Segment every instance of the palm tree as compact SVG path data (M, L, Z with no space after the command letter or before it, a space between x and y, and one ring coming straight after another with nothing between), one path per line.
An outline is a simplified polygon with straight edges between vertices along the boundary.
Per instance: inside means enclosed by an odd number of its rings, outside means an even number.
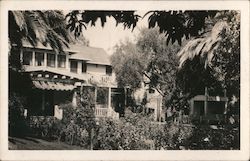
M223 89L226 89L229 96L234 95L239 96L240 86L239 88L240 74L240 13L237 11L225 11L217 13L219 14L214 18L213 23L214 24L211 31L204 33L202 36L194 38L187 43L178 53L179 61L179 73L182 73L183 80L190 80L189 85L197 89L197 84L192 83L198 79L202 79L201 81L201 85L214 86L213 83L218 82ZM212 81L209 82L205 77L209 77Z
M228 24L224 21L220 21L215 24L210 33L207 33L198 38L194 38L187 43L178 53L177 55L179 58L179 68L183 67L183 66L187 60L193 60L196 56L200 57L200 58L202 62L200 63L204 64L204 67L210 66L211 64L212 59L216 50L220 45L222 41L223 37L222 36L224 31L228 28Z
M51 47L56 51L63 51L63 47L68 47L68 42L69 44L70 38L66 26L65 17L61 11L50 11L52 10L38 11L31 10L29 11L9 11L8 15L9 19L9 40L10 46L17 45L18 47L22 47L22 43L24 40L29 42L31 45L35 46L39 43L41 43L45 46L49 45Z

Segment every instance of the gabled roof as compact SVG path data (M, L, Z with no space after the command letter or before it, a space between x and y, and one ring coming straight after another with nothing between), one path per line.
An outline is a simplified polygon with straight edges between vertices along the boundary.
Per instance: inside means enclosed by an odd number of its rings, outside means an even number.
M76 44L78 45L70 45L70 49L78 52L73 53L70 57L70 59L85 60L90 60L86 63L94 64L109 65L111 65L108 54L106 53L104 49L100 48L93 47L89 47L82 45Z

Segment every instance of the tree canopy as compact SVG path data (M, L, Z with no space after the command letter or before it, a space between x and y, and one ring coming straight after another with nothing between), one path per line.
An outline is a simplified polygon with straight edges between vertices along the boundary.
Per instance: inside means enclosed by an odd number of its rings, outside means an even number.
M140 32L135 43L126 42L117 46L115 51L111 59L114 70L116 74L117 80L121 85L127 85L134 89L139 88L143 81L149 88L155 89L163 95L167 95L173 92L175 88L175 77L177 70L178 62L176 54L180 48L177 44L166 46L166 39L164 35L160 33L158 28L146 29L148 28L143 28Z
M149 15L148 24L149 28L153 28L159 26L160 33L164 33L167 38L167 45L170 41L173 43L177 41L180 45L184 36L187 39L194 36L198 36L204 30L205 26L205 20L209 17L213 17L219 11L187 11L175 10L163 11L165 10L159 11L149 11L142 17L135 12L137 11L126 11L128 10L120 11L94 11L86 10L82 11L78 10L74 10L66 15L68 22L67 28L74 32L77 37L82 31L82 29L86 27L89 23L93 26L95 26L97 20L100 19L101 21L101 25L104 26L107 21L106 17L112 17L116 20L116 24L123 24L124 28L132 28L136 27L138 21L143 18L147 15Z
M216 93L217 93L223 89L227 89L229 97L233 95L239 96L239 92L240 88L239 86L240 76L240 13L236 11L224 11L217 14L211 22L213 27L210 32L204 33L199 37L193 39L188 42L181 50L178 54L180 61L180 67L181 71L180 76L184 82L189 82L189 84L182 84L187 92L196 93L192 90L196 90L198 86L199 87L204 89L204 85L214 89L210 89ZM196 83L192 82L191 80L195 81ZM196 85L200 84L200 86Z

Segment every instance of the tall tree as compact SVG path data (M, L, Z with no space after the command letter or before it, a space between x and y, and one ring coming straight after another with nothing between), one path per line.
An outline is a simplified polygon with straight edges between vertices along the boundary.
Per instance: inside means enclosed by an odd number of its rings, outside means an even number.
M139 51L135 44L131 43L133 42L125 41L127 42L123 43L116 45L115 50L115 51L111 57L111 59L112 65L116 74L116 78L119 86L130 86L131 89L136 89L140 87L142 79L143 79L143 73L146 67L146 63L143 61L147 61L147 59L143 58L142 54Z
M180 47L177 43L166 45L167 40L164 34L159 33L159 28L155 27L157 28L147 29L146 28L142 29L137 39L137 46L139 50L143 55L144 59L147 58L147 66L144 72L144 75L148 78L148 82L147 83L149 84L150 88L154 88L158 90L162 95L170 95L175 89L175 80L178 64L176 53L179 51Z
M128 85L133 88L139 88L142 82L143 82L151 88L156 90L164 96L168 96L172 94L175 90L176 75L178 64L176 53L181 49L177 43L166 46L166 39L164 34L160 34L159 28L151 28L153 29L142 28L136 40L135 44L128 42L117 47L115 52L112 56L112 64L116 73L117 81L122 85Z

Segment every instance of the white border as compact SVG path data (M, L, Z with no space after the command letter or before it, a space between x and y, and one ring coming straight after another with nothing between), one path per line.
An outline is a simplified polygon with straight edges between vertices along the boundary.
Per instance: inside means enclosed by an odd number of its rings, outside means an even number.
M0 96L1 100L0 109L0 129L1 133L0 138L0 160L238 160L250 160L249 147L249 67L249 1L175 1L117 1L52 1L2 1L1 4L0 41L1 46L0 69L0 78L1 82L0 87L1 91ZM19 150L8 150L8 137L7 133L8 117L8 103L7 99L8 93L8 53L8 14L8 10L30 10L55 9L66 10L83 9L96 10L100 9L105 10L126 10L164 10L168 9L183 10L221 10L225 9L236 10L241 10L241 134L241 150L230 150L220 151L219 150L207 151L142 151L86 151L44 150L31 151Z

